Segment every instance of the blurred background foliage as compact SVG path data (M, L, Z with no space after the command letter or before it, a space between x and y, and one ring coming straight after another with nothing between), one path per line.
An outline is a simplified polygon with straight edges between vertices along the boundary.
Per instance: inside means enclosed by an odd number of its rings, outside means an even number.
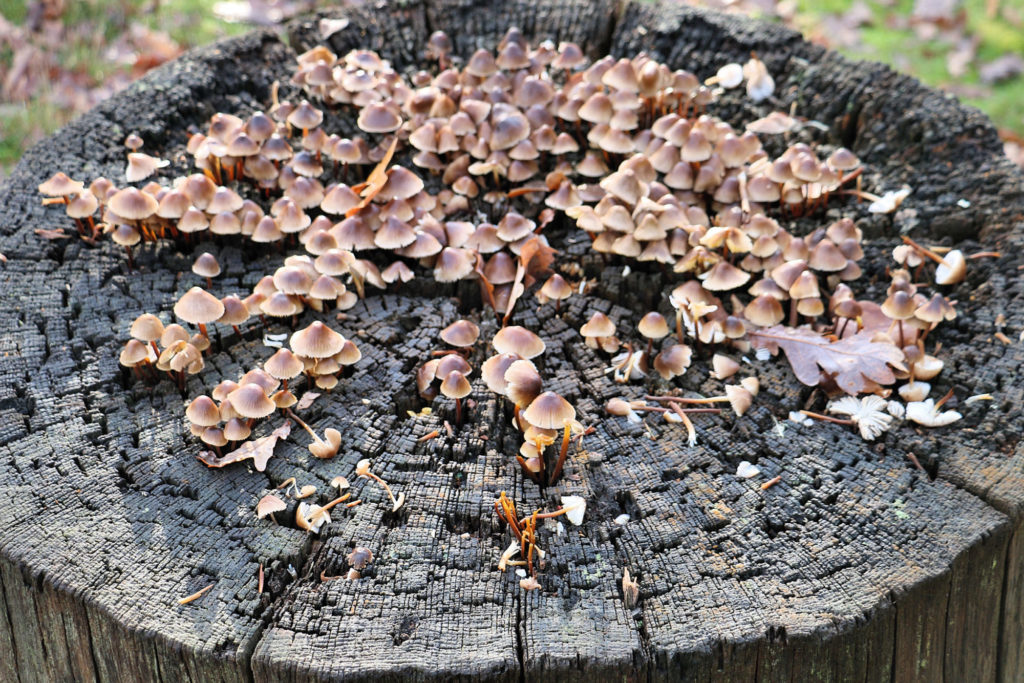
M275 26L299 13L340 2L319 0L0 0L0 178L4 177L26 148L148 71L189 48L249 30L252 26ZM1024 167L1024 0L676 0L690 4L746 14L794 27L815 41L855 58L881 60L988 112L999 129L1009 156Z

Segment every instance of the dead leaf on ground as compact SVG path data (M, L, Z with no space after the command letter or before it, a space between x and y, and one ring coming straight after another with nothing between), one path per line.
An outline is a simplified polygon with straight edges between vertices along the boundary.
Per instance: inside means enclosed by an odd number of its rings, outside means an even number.
M305 392L298 401L294 409L297 411L303 410L309 407L321 394L314 392Z
M273 431L270 435L245 442L238 448L231 452L219 457L212 451L204 451L197 456L200 461L212 468L219 468L248 459L252 459L255 469L261 472L265 471L267 463L273 455L274 449L279 439L286 439L291 432L291 421L289 420Z
M822 380L823 373L847 394L854 395L868 390L872 382L884 386L895 382L894 368L905 370L903 352L892 343L873 341L873 333L862 332L835 342L810 329L775 326L749 333L750 341L755 348L766 348L774 354L782 348L798 380L809 386L817 386Z

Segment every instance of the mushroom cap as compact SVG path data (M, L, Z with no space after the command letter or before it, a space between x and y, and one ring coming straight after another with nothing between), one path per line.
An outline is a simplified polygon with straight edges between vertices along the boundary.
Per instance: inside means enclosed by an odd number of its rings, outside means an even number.
M667 336L670 332L666 319L660 313L652 311L643 316L638 324L638 330L645 338L657 340Z
M203 289L198 287L193 287L175 303L173 310L176 316L185 321L196 325L214 322L224 314L224 306L219 299Z
M490 390L496 393L504 395L508 384L505 378L505 374L511 365L522 358L515 354L503 353L492 356L485 361L481 367L481 375Z
M725 392L731 406L737 416L741 416L749 409L753 399L752 393L742 386L738 385L725 385Z
M66 205L66 214L72 218L85 218L93 215L99 206L99 200L90 192L86 192L77 195Z
M245 420L234 417L227 421L223 429L224 437L230 441L241 441L247 439L251 434L251 430Z
M555 392L547 391L536 397L522 413L522 418L534 426L543 429L563 429L565 424L575 419L576 412L571 404Z
M935 273L935 283L941 285L951 285L961 282L966 276L966 261L963 253L959 250L951 250L942 256L943 262L937 265Z
M347 560L353 569L360 570L364 569L373 559L373 552L368 548L360 546L356 546L347 557Z
M256 513L258 518L262 519L276 512L284 511L287 507L285 502L275 494L267 494L260 499L256 507Z
M362 357L361 352L353 341L346 339L340 351L333 357L336 362L343 366L353 365L359 361Z
M264 370L273 377L280 380L291 379L301 374L304 369L304 363L291 351L285 348L281 348L272 355L264 364Z
M249 418L263 418L273 413L278 408L267 396L263 387L258 384L244 384L229 394L227 398L235 412L242 417Z
M613 321L605 314L601 312L596 312L591 317L580 329L581 334L585 337L605 337L614 336L616 331L616 327Z
M722 260L715 264L708 272L703 275L703 287L710 291L728 291L745 285L751 277L749 273L734 266L727 261Z
M915 317L926 322L933 323L937 323L943 320L953 320L956 316L956 311L946 298L939 293L935 293L928 301L918 307L915 311Z
M307 327L294 333L290 339L290 347L296 354L310 358L320 359L333 356L340 352L345 342L345 338L339 333L333 330L320 321L315 321Z
M407 199L414 196L423 190L424 184L418 175L402 166L394 166L387 172L387 180L379 195L386 199Z
M62 196L66 196L83 193L85 188L82 182L72 180L69 176L62 172L57 172L46 181L38 185L38 191L42 194L53 197Z
M689 346L682 344L675 344L663 350L655 357L653 364L654 368L665 380L669 380L676 376L682 375L691 364L692 356L692 351Z
M451 346L460 347L468 347L473 345L479 337L480 330L478 326L472 322L467 320L457 320L445 328L440 332L440 336L443 341Z
M221 273L221 268L215 256L205 251L197 257L192 266L192 272L202 277L207 277L211 278L216 277Z
M472 368L468 361L459 354L447 354L439 359L437 363L434 367L434 378L443 380L450 372L458 371L463 374L469 374Z
M209 396L201 395L192 401L186 409L186 417L194 424L205 427L209 427L219 424L221 421L220 411L214 401Z
M239 381L239 386L250 384L254 384L261 387L264 391L268 395L277 389L280 384L278 380L263 370L255 368L243 374Z
M146 313L139 316L132 324L130 331L130 335L136 339L145 342L156 341L160 339L163 334L165 329L161 320L152 314Z
M323 120L323 114L306 100L302 100L299 105L295 107L287 117L287 122L293 126L306 130L319 126Z
M509 353L516 354L525 359L531 359L543 353L546 347L542 339L531 331L520 326L507 326L498 331L491 342L498 353Z
M504 378L506 384L505 395L519 407L528 406L539 394L542 387L542 379L534 364L530 360L522 359L511 363L505 373Z
M149 345L137 339L130 339L122 349L119 358L119 363L126 367L133 367L146 360L155 361L156 359L155 354Z
M573 289L564 279L561 275L555 273L545 282L540 291L547 299L562 300L569 298L573 293Z
M108 207L118 216L124 219L133 221L142 220L149 217L155 213L159 205L154 197L133 187L129 187L118 191L107 202Z
M890 295L883 303L881 307L882 312L888 317L893 320L908 320L914 316L917 305L912 294L902 290L897 290Z
M357 124L360 129L369 133L388 133L397 130L402 124L402 117L391 107L383 103L374 103L362 109L357 120Z
M753 324L762 327L768 327L780 323L784 317L784 313L781 303L774 297L766 294L762 294L754 298L744 309L744 317Z
M454 282L466 277L473 272L475 259L471 256L472 252L459 248L445 247L440 252L434 265L434 278L439 282Z
M471 384L462 372L456 370L447 374L441 384L440 390L442 394L450 398L462 399L471 393Z
M715 354L712 359L713 371L712 376L716 379L723 380L735 374L740 368L739 363L733 359L722 354Z

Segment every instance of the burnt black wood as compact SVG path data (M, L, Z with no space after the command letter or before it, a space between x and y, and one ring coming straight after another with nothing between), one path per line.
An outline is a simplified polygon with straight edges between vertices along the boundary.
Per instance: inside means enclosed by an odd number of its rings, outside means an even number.
M445 28L462 56L495 44L510 24L534 39L577 40L594 56L648 54L707 78L721 65L757 53L777 78L776 98L758 107L732 93L714 110L737 125L778 107L823 122L814 140L848 145L866 162L868 189L914 188L897 214L874 216L852 201L841 206L870 237L867 272L878 275L901 232L974 250L999 249L1005 256L972 262L968 280L953 290L961 315L934 334L947 365L936 390L954 387L959 398L991 391L997 400L961 407L965 420L936 432L904 426L871 445L839 425L788 426L782 439L771 428L809 397L781 360L756 365L764 389L747 417L701 417L698 447L687 449L677 429L654 425L653 434L602 415L602 402L624 391L602 374L602 359L581 344L575 329L596 309L636 322L667 282L662 275L585 263L600 282L592 295L572 299L561 318L530 300L515 316L547 340L546 374L597 431L567 465L564 480L542 492L519 475L506 411L477 379L467 425L458 437L416 442L452 413L441 401L430 419L410 420L404 411L418 408L410 373L445 325L466 312L472 288L446 289L428 283L365 299L337 326L364 350L354 374L310 409L315 428L338 427L346 437L337 459L311 459L301 432L279 447L266 472L202 467L183 423L184 398L168 381L151 388L122 371L116 360L132 319L144 311L169 313L174 299L195 283L187 266L204 247L145 246L136 257L141 272L129 274L117 245L45 240L33 231L71 226L57 207L41 207L35 186L59 169L81 180L123 173L125 134L140 133L148 151L174 159L166 177L183 172L185 135L216 111L247 112L267 107L273 80L287 82L295 54L318 42L317 17L292 23L287 41L262 31L191 52L101 105L26 154L0 194L0 437L0 681L98 680L165 681L466 679L881 680L1024 680L1024 539L1020 526L1024 488L1022 343L1022 176L1003 158L995 131L984 115L879 64L849 62L780 27L665 4L558 1L496 3L466 0L375 5L335 13L351 22L328 40L333 49L373 48L404 69L420 62L429 32ZM362 505L340 514L321 538L255 520L252 505L265 490L294 475L326 492L329 481L366 456L408 499L394 516L377 486L353 482ZM550 538L541 591L525 593L495 566L507 540L490 509L502 489L528 508L554 506L562 494L581 494L591 501L584 526ZM189 381L189 396L250 368L268 355L253 324L241 339L223 335L203 374ZM215 293L244 292L281 258L245 247L216 245L226 273L214 282ZM355 543L372 547L376 557L364 580L320 582L345 570L344 557ZM768 491L733 475L742 458L783 479ZM638 609L624 610L619 583L624 566L641 581ZM683 381L689 389L716 393L702 360ZM211 592L187 606L176 600L212 583ZM256 594L259 565L266 568L266 592ZM554 232L569 255L583 253Z

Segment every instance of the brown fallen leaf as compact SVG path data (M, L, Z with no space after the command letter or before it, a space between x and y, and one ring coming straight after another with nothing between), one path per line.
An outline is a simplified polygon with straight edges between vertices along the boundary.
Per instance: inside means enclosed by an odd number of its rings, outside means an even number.
M775 354L782 348L798 380L809 386L817 386L822 380L823 374L847 394L854 395L869 390L873 383L884 386L896 382L892 368L905 370L903 352L893 344L882 341L874 341L872 333L864 332L836 341L832 341L811 329L775 326L749 333L750 341L755 348L765 348Z
M319 393L307 391L300 398L294 408L294 410L299 411L308 408L321 394Z
M516 274L511 289L504 313L503 324L507 324L516 303L528 287L532 286L537 280L550 274L550 266L553 261L556 250L549 246L544 239L535 235L524 242L520 250Z
M265 471L267 463L273 455L274 448L279 439L286 439L291 432L291 421L287 421L269 435L246 442L236 449L219 457L211 451L204 451L197 456L200 461L212 468L218 468L248 459L252 459L256 470L261 472Z

